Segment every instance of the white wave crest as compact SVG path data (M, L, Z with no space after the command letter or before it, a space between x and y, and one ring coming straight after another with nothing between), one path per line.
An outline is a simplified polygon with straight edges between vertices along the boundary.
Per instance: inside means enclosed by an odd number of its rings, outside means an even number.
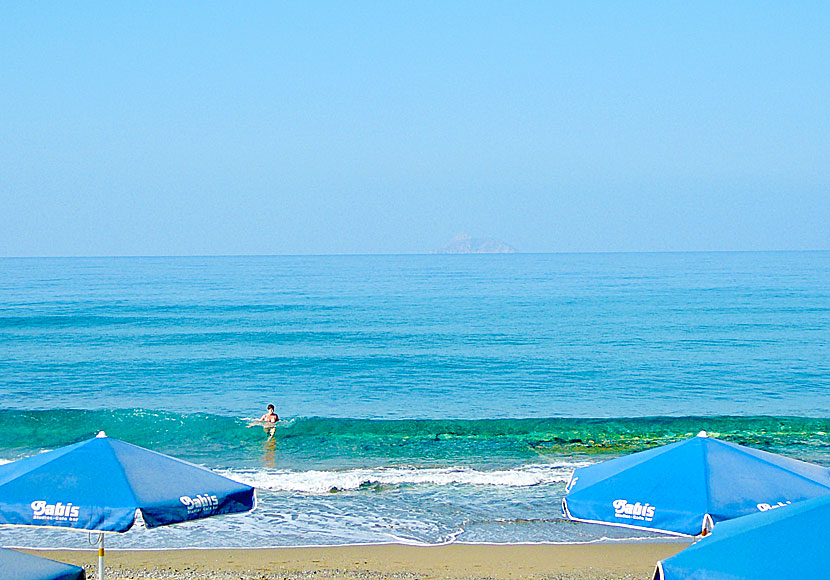
M273 491L290 491L317 494L339 491L356 490L366 485L426 485L445 486L456 485L522 487L567 482L577 464L566 465L530 465L504 470L479 470L465 467L437 468L389 467L335 471L299 471L279 470L229 471L225 472L229 477L256 487Z

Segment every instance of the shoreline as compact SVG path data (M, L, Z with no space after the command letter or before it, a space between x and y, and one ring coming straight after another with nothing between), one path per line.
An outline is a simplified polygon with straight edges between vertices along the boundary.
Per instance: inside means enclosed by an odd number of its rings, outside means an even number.
M341 579L386 580L391 579L460 580L483 579L528 580L532 578L551 578L581 580L650 580L657 561L668 557L687 547L687 542L625 542L572 544L453 544L434 546L419 546L403 544L379 544L326 547L300 547L213 549L108 550L106 556L106 574L109 579L194 580L208 579L247 579L330 580ZM84 566L90 579L97 576L97 552L93 550L40 550L26 549L21 551L72 564Z

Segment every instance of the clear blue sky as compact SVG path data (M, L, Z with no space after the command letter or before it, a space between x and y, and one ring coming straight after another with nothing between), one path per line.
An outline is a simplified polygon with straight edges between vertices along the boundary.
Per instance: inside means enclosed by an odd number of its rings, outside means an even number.
M0 11L0 256L382 253L422 253L443 245L459 232L501 239L527 252L830 249L830 9L825 2L296 2L286 3L98 2L2 2Z

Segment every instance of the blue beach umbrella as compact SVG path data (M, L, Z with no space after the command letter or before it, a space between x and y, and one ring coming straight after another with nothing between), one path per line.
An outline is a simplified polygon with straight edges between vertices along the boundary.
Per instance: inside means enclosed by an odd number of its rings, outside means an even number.
M145 527L150 528L224 514L245 512L255 508L255 488L234 481L192 464L115 439L109 438L102 432L95 438L0 466L0 525L47 527L106 532L124 532L132 528L140 511ZM99 580L103 571L103 533L99 548Z
M0 548L0 580L85 580L85 571L80 567L62 563L13 550Z
M824 496L726 522L717 526L713 533L679 553L658 563L654 575L655 580L769 580L794 577L804 580L826 580L830 575L830 496Z
M647 530L682 536L695 536L711 530L715 523L830 493L830 471L820 466L708 437L702 432L698 437L593 465L576 469L567 487L563 505L565 516L573 520Z

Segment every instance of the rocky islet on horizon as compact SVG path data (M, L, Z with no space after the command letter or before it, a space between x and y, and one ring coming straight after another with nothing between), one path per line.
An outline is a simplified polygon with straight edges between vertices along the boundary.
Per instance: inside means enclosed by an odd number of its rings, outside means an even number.
M510 253L516 253L517 249L499 240L491 238L474 238L466 233L460 233L448 244L431 252L433 254L487 254Z

